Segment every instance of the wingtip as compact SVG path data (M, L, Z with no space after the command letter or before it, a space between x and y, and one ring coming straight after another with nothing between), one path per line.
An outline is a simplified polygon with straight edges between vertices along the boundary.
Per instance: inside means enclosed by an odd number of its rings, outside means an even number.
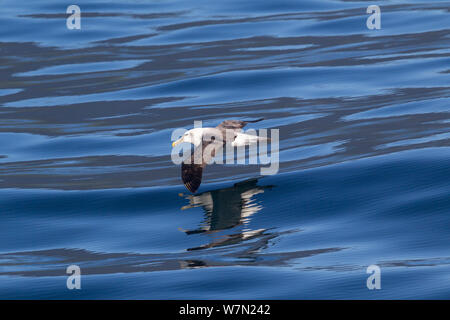
M263 118L258 118L260 119L245 121L248 123L254 123L259 122L265 119Z
M193 185L189 182L185 183L184 182L185 187L192 193L195 194L199 187L200 186L195 186Z

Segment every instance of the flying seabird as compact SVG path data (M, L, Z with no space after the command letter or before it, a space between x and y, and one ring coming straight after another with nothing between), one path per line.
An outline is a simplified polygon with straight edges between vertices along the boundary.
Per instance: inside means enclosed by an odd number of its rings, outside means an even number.
M211 127L196 128L189 130L179 139L172 143L172 148L178 144L184 142L190 143L194 145L194 152L182 162L181 169L181 174L182 180L185 186L190 192L195 193L201 184L203 169L215 155L215 151L230 143L232 147L237 147L254 144L262 140L271 140L267 138L242 133L242 128L249 123L259 122L264 119L258 119L256 120L241 121L239 120L225 120L215 128Z

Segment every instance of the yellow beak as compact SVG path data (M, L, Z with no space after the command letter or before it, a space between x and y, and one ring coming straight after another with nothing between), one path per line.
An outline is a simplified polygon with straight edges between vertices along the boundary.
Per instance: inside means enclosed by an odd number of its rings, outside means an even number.
M182 138L181 138L177 140L172 143L172 147L174 147L178 144L184 141L183 140Z

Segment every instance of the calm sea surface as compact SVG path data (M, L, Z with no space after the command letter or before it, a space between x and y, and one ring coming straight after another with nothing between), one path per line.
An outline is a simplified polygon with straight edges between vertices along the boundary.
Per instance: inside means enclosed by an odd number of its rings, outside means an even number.
M0 298L132 299L450 299L450 1L334 1L330 0L188 1L28 1L2 0L0 8ZM193 128L193 120L203 120L204 125L215 126L225 119L263 119L248 127L280 129L280 169L277 175L261 176L257 166L215 165L205 168L204 181L196 195L189 194L180 181L180 167L171 162L171 132L177 128ZM73 3L81 7L81 31L66 28L66 8ZM366 25L368 4L381 5L381 30L369 30ZM68 290L66 269L70 264L81 267L81 290ZM381 290L369 290L366 285L368 265L381 267Z

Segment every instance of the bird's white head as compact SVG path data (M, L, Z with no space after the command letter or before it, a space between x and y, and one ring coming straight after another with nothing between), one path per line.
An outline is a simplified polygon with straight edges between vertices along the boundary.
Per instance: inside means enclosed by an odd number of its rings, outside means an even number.
M202 141L203 130L202 129L204 128L195 128L185 132L183 136L177 140L172 143L172 147L174 147L179 144L184 142L194 144L196 147L200 145Z

